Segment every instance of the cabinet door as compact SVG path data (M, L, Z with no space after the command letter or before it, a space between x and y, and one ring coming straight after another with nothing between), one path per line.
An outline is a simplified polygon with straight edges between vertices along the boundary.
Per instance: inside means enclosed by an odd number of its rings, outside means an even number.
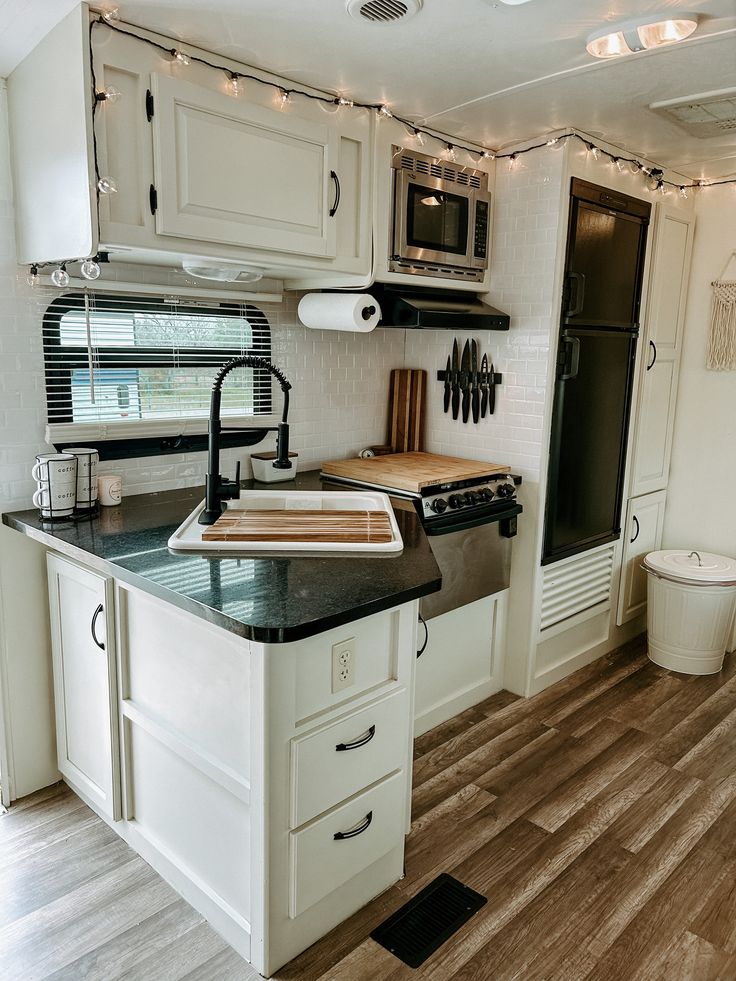
M617 624L620 626L645 611L647 599L647 577L641 565L646 554L659 548L661 544L666 494L662 491L629 501L625 531L622 571L617 618Z
M337 129L305 121L289 109L281 113L166 76L153 75L154 110L154 169L157 194L156 229L158 234L315 256L336 255L336 219L330 212L337 194Z
M117 717L117 693L114 642L115 634L112 613L112 581L52 554L48 559L48 572L55 698L58 765L61 773L98 805L101 811L116 820L120 818L119 768Z
M643 369L635 444L631 494L636 497L666 488L668 482L681 347L692 239L692 220L662 206L657 217L645 350L646 363Z

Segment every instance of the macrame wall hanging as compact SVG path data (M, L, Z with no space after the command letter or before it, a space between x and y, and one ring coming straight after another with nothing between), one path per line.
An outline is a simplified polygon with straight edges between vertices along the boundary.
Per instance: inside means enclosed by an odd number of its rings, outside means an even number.
M712 283L713 294L707 368L713 370L736 370L736 279L726 280L725 275L729 266L736 256L736 249L729 257L718 279Z

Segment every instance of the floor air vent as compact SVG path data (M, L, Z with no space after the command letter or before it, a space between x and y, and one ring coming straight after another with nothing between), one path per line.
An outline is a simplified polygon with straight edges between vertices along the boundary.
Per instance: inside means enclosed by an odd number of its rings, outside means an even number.
M422 0L349 0L347 7L348 13L355 18L380 23L392 22L405 19L417 13L422 5Z
M444 872L433 881L371 933L371 938L412 968L417 968L427 959L487 902L486 898Z

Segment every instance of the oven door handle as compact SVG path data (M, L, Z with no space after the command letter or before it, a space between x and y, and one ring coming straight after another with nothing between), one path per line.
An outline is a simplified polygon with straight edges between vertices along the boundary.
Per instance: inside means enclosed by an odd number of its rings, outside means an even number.
M458 521L452 516L441 523L436 523L424 526L427 536L437 536L449 534L474 528L484 525L503 521L517 516L522 513L523 508L519 503L514 503L503 509L492 513L480 514L462 521Z

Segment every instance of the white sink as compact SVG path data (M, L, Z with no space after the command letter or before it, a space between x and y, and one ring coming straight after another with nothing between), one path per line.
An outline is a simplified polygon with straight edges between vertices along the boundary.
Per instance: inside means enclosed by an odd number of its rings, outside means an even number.
M259 491L241 491L239 499L227 502L227 511L274 510L341 510L382 511L388 515L392 533L391 542L366 543L324 542L204 541L201 534L210 527L198 524L198 518L205 505L204 501L191 513L169 539L168 545L171 550L207 553L279 552L340 553L344 552L395 553L403 550L403 542L389 497L383 493L375 491L316 492L300 491Z

